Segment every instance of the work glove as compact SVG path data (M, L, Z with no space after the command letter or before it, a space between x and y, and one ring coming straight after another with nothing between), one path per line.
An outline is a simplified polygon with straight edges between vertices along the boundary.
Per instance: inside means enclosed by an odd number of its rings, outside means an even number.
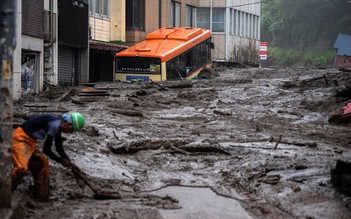
M71 161L68 159L63 159L62 161L62 165L65 167L67 167L71 166Z

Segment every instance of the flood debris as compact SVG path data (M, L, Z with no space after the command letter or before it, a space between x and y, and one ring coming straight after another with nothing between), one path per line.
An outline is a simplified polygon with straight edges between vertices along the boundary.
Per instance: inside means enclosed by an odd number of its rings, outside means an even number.
M72 171L50 162L50 179L55 182L51 190L51 202L47 205L39 203L35 210L24 207L28 218L86 218L93 216L104 218L128 218L135 217L156 218L154 213L166 209L195 212L181 201L183 197L162 193L158 196L149 196L155 192L172 188L176 194L178 187L187 189L204 188L215 189L215 194L230 200L238 200L240 205L254 218L322 218L351 218L351 213L348 208L351 198L341 191L349 192L348 173L331 175L331 170L338 159L346 161L351 157L350 144L350 129L348 124L335 124L327 121L332 111L343 106L347 100L346 93L341 97L334 96L337 92L350 86L350 74L329 69L323 70L260 68L245 69L223 68L219 77L208 80L176 81L158 82L161 86L148 82L136 83L94 83L88 88L107 91L108 96L82 96L78 94L86 85L75 87L54 87L37 95L29 95L14 103L14 112L20 116L35 114L32 110L64 109L78 111L86 115L87 127L76 135L66 136L67 153L86 174L86 179L98 190L107 191L102 197L118 192L121 198L100 200L93 198L94 192L79 179L75 181ZM25 182L14 193L26 193L33 182L25 178ZM76 93L57 102L69 89L73 89ZM188 193L184 193L192 204L197 202ZM126 212L125 217L120 216L120 212ZM205 196L210 200L214 196ZM184 87L178 89L179 83Z
M117 144L108 144L109 149L114 153L119 154L126 154L130 153L131 154L136 153L143 150L155 150L162 149L171 150L172 153L178 153L190 156L207 154L211 153L215 153L227 155L231 155L230 153L220 148L215 146L211 146L204 144L200 144L195 146L190 144L193 141L189 140L155 140L145 139L147 140L142 140L130 142L120 142Z
M120 193L117 191L109 191L98 188L87 178L87 174L82 171L78 166L73 163L72 162L71 167L72 171L76 177L83 181L94 193L94 197L97 199L103 199L101 200L110 199L118 199L122 198Z
M141 111L137 110L123 109L119 109L109 108L109 111L113 112L111 113L116 113L128 116L143 117L144 117L143 113Z

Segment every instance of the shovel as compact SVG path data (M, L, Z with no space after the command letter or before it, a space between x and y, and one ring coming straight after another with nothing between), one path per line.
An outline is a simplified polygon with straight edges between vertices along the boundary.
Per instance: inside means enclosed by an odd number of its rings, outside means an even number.
M86 176L87 174L82 171L79 167L72 163L71 166L72 171L76 177L83 181L94 193L94 197L97 199L103 200L112 199L120 199L122 198L119 192L115 191L110 191L102 190L98 188L90 182Z

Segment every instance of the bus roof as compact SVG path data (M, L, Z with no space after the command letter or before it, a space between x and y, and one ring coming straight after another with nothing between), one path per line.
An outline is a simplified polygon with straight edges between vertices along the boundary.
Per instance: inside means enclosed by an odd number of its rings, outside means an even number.
M211 37L211 33L209 29L186 27L176 27L172 28L161 28L155 31L148 34L145 40L117 53L114 57L147 57L160 58L162 62L165 62L198 44Z

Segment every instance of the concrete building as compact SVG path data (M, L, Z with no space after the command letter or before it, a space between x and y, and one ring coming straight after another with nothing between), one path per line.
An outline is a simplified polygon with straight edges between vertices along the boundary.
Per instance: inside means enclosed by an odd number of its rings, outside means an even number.
M56 85L75 85L79 83L88 81L88 39L88 6L87 1L61 0L56 1L52 0L35 0L31 1L21 0L17 0L16 33L16 48L14 52L14 59L13 98L17 99L29 93L37 93L44 90L45 84Z
M42 27L44 20L43 16L44 8L44 2L41 0L27 1L21 0L17 0L16 31L16 48L14 52L13 61L13 98L17 99L23 95L32 92L36 93L42 90L44 78L44 32ZM53 10L57 10L57 6ZM53 42L53 46L57 45Z
M213 61L222 62L229 62L243 64L250 64L257 65L259 57L260 27L260 5L259 1L253 0L201 0L199 7L197 10L197 16L196 24L197 26L211 29L213 34L213 41L216 47L213 53Z
M89 20L90 40L89 45L90 49L89 60L89 82L107 81L112 82L113 80L113 60L115 53L127 48L124 46L126 38L125 33L126 26L125 28L126 0L90 0L89 3L90 6L89 11Z
M87 0L83 1L71 0L58 0L58 30L58 51L58 68L57 75L59 85L77 85L82 82L88 82L89 72L89 30L89 5ZM57 1L50 0L53 4ZM53 22L47 22L50 24L55 25ZM50 57L47 54L46 57ZM53 54L55 54L54 50Z

